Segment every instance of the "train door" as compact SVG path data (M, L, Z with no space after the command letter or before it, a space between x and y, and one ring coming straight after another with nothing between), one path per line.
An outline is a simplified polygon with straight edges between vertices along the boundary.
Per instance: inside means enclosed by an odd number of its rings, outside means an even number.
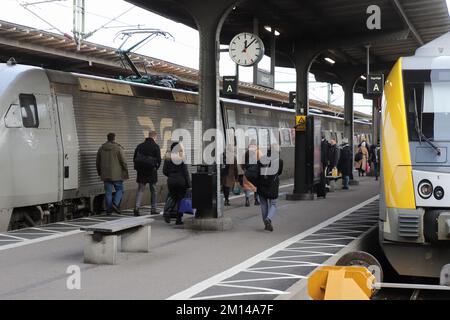
M58 165L58 150L55 127L52 118L50 96L45 94L19 94L18 104L12 104L7 114L6 136L10 147L10 169L12 178L11 185L11 194L13 201L9 205L13 207L24 207L54 202L58 201L58 173L55 169ZM16 120L11 122L8 120Z
M62 155L63 159L61 168L63 177L63 191L78 189L78 179L79 175L78 162L79 149L78 138L76 129L75 116L73 106L73 98L69 95L56 95L57 104L62 144Z

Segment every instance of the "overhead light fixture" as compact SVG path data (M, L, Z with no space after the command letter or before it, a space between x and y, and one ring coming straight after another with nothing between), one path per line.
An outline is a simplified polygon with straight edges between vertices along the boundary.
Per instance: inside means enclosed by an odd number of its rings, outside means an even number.
M272 32L272 28L269 26L264 26L264 29L269 32L271 33ZM279 31L275 29L274 32L275 36L279 36L280 34L280 32Z
M362 80L367 80L367 79L363 74L361 77Z
M335 61L332 59L327 57L325 58L324 59L324 60L333 65L335 64Z

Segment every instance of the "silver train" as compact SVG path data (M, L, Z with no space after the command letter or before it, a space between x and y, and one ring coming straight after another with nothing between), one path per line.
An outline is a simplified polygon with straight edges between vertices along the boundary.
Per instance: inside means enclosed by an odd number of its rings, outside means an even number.
M103 206L103 185L96 173L95 159L98 148L105 140L108 132L116 132L118 142L124 147L131 177L125 184L123 207L133 207L136 187L132 158L136 145L142 142L149 130L156 130L163 155L166 151L172 138L172 132L176 127L194 131L194 121L199 120L198 93L77 74L50 70L29 66L0 64L0 231L31 226L83 216L100 211ZM228 99L221 99L222 117L224 128L243 129L254 133L256 138L260 137L260 131L277 129L285 163L284 177L292 177L294 169L294 133L295 115L293 110ZM339 143L343 136L343 119L336 117L317 115L322 121L323 134L329 138L336 137ZM371 140L371 124L355 121L355 140ZM165 177L159 172L158 193L162 202L165 195Z

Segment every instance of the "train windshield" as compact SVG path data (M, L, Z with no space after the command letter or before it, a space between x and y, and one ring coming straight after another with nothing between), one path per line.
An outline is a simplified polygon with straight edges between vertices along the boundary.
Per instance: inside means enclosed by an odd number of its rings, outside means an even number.
M420 141L424 140L439 141L450 141L450 70L419 70L409 71L404 71L405 100L407 111L409 135L411 141Z

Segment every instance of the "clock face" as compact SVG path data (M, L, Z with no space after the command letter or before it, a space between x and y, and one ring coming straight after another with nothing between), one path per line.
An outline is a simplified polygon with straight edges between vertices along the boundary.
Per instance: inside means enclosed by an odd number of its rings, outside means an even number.
M264 45L261 39L257 36L253 34L249 33L240 33L233 38L230 43L229 48L229 53L232 60L237 64L243 66L252 66L260 62L264 55Z

